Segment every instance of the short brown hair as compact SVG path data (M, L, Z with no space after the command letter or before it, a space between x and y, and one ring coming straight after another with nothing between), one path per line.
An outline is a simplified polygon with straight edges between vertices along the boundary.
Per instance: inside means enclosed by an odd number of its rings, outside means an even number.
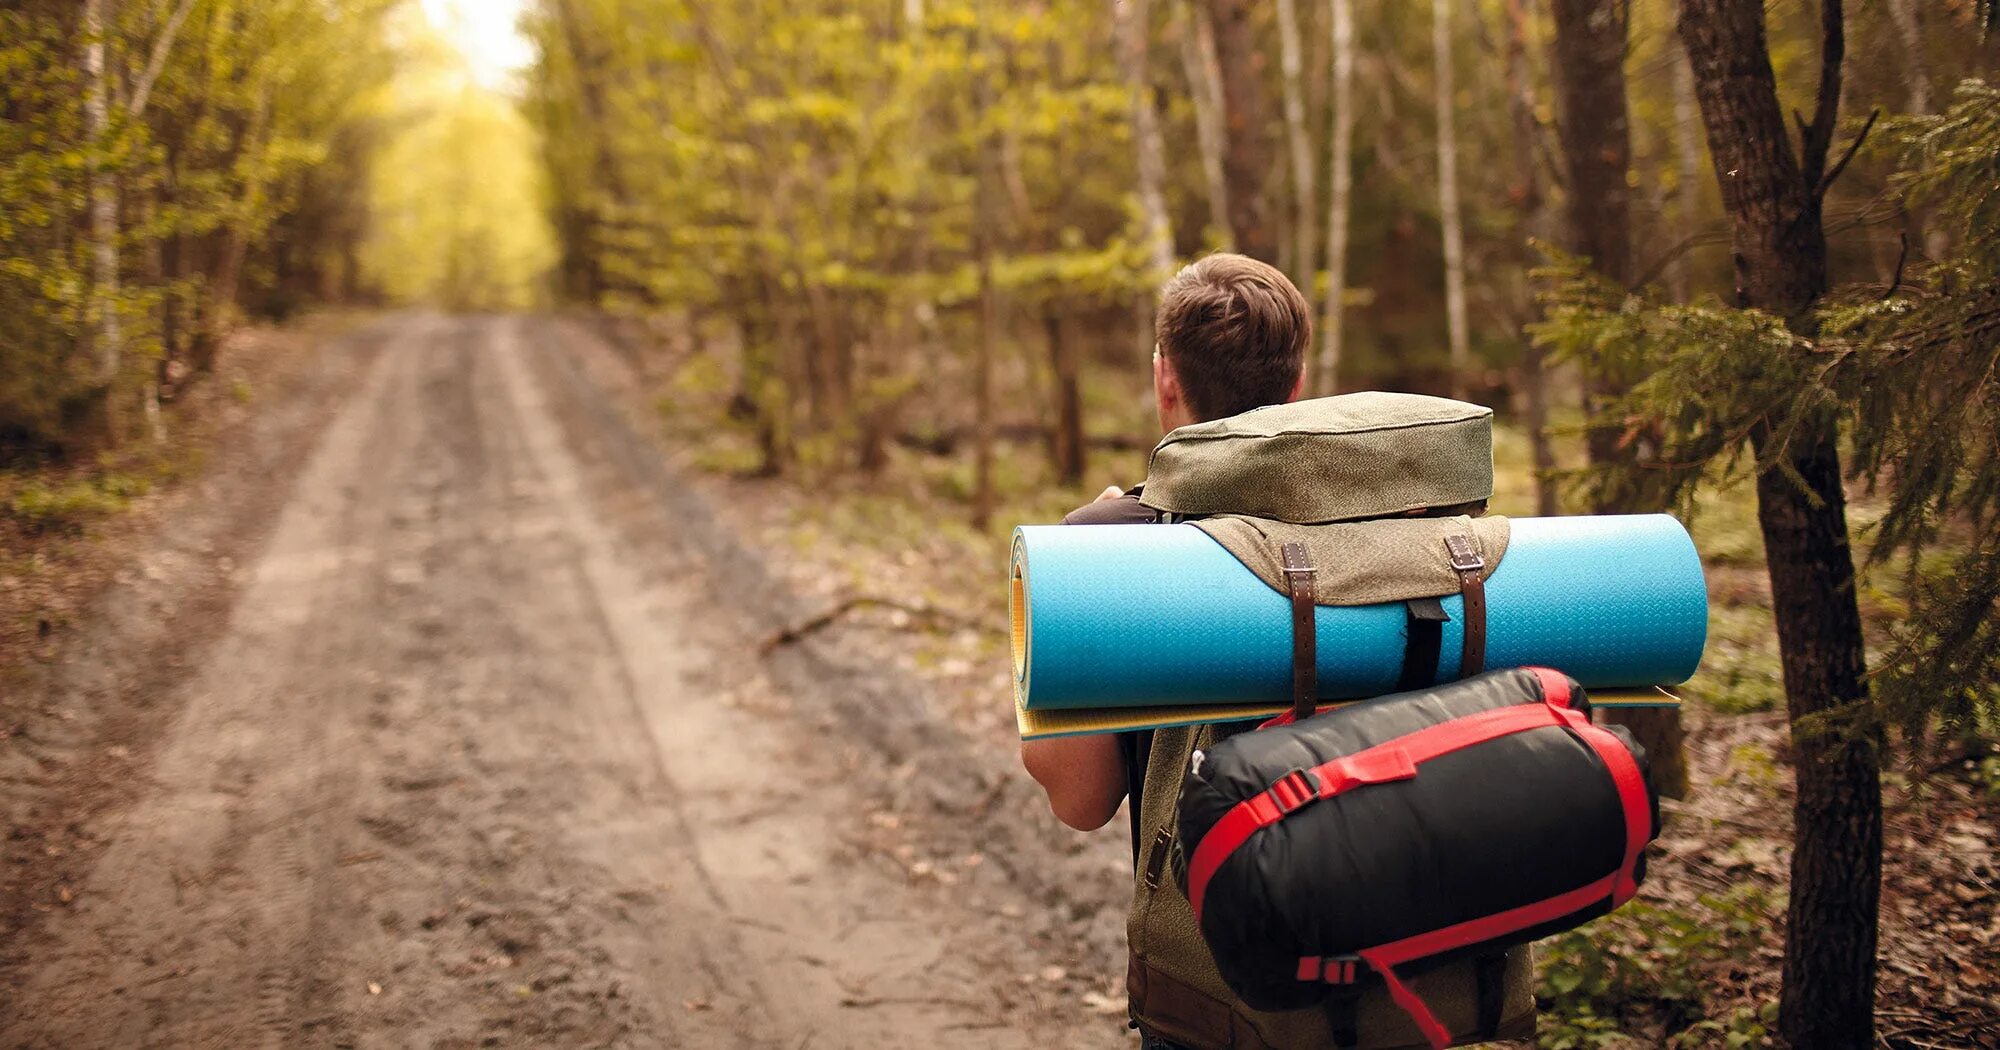
M1155 329L1160 348L1172 364L1192 412L1202 420L1218 419L1287 400L1298 382L1312 335L1310 309L1303 295L1280 270L1241 254L1217 253L1186 266L1162 288Z

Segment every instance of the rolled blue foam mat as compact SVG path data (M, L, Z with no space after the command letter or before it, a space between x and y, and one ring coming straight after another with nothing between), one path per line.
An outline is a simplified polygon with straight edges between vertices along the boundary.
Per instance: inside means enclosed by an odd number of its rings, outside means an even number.
M1183 704L1282 702L1290 699L1290 600L1266 584L1206 534L1189 524L1170 525L1023 526L1014 533L1012 578L1013 648L1018 699L1028 710ZM1707 593L1700 558L1683 525L1668 515L1514 518L1508 550L1488 581L1488 669L1541 665L1560 669L1591 689L1675 685L1694 674L1706 643ZM1405 606L1318 607L1316 618L1320 698L1350 699L1392 692L1399 678L1405 644ZM1462 641L1462 599L1454 595L1442 601L1452 620L1444 625L1439 678L1456 678Z

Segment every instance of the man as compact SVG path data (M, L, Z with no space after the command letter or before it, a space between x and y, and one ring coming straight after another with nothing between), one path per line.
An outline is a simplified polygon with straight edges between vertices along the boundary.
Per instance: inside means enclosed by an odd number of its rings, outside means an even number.
M1187 266L1163 287L1156 320L1157 345L1151 366L1162 432L1297 399L1302 391L1304 358L1311 339L1310 308L1296 287L1277 269L1243 255L1215 254ZM1103 827L1129 795L1135 862L1139 854L1141 795L1154 734L1140 732L1027 741L1022 744L1022 763L1047 794L1053 813L1066 824L1083 832ZM1063 519L1073 525L1157 522L1159 515L1141 502L1143 492L1122 493L1115 487ZM1169 1048L1173 1045L1145 1034L1145 1048Z

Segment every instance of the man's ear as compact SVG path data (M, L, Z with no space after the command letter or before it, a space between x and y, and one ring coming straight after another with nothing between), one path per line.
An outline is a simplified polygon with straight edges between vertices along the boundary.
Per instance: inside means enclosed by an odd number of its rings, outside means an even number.
M1291 391L1286 402L1295 402L1301 399L1305 395L1306 373L1302 370Z
M1178 379L1167 360L1165 353L1156 348L1152 361L1156 399L1160 415L1164 421L1180 409L1183 396L1178 383Z

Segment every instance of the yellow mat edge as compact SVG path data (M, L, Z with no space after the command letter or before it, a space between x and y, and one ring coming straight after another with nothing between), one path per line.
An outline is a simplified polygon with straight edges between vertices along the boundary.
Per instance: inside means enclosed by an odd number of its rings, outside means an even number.
M1034 711L1029 710L1016 698L1017 727L1022 739L1041 739L1167 728L1187 725L1268 719L1290 708L1288 704L1234 704L1070 709ZM1590 693L1592 708L1678 708L1683 701L1663 686L1638 689L1609 689Z

